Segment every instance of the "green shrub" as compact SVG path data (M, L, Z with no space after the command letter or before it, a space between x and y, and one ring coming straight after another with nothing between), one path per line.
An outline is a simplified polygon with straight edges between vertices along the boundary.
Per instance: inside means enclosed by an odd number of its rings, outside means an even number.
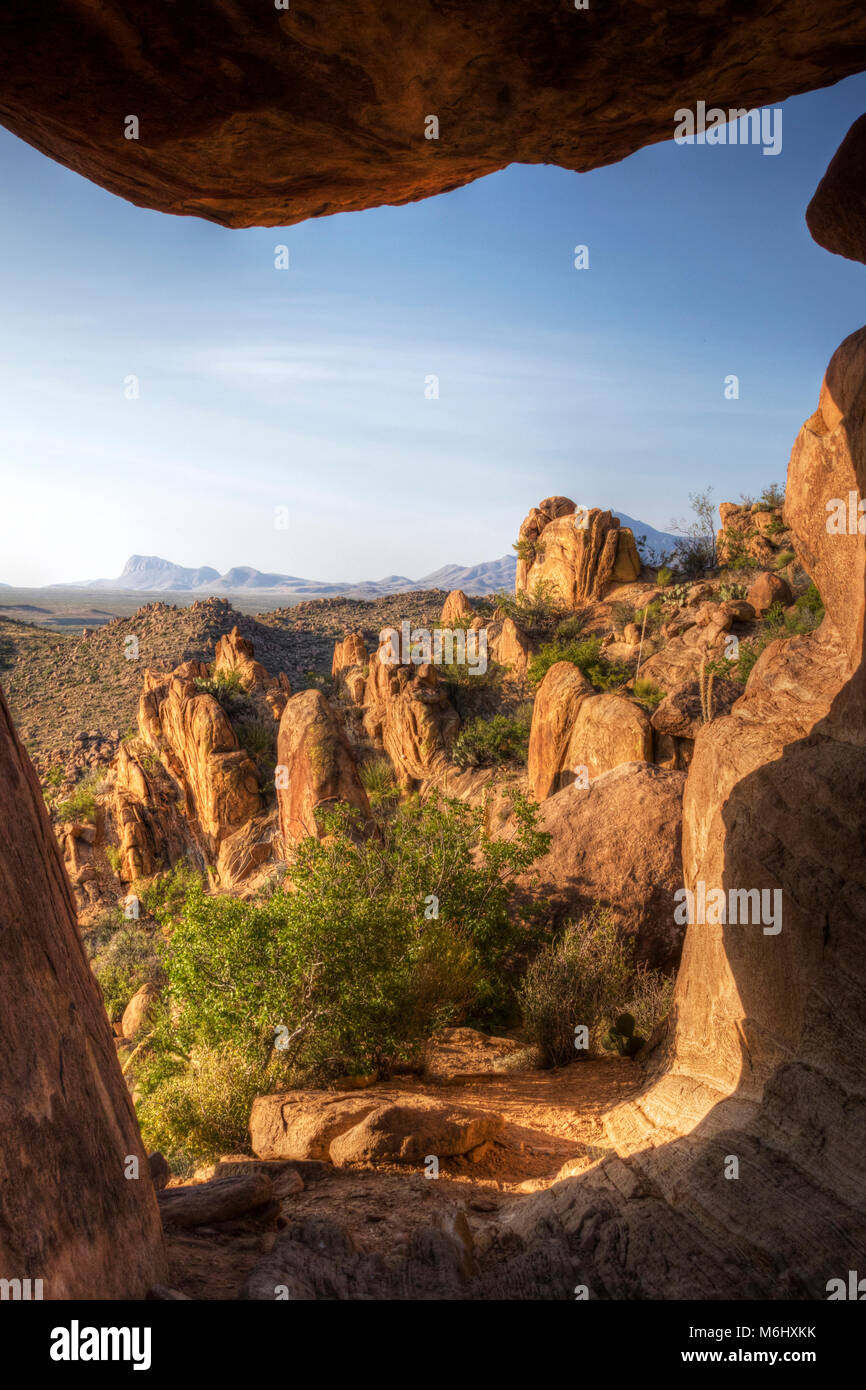
M106 776L105 769L95 769L84 776L68 799L55 805L54 810L59 821L94 821L96 813L97 798L105 784Z
M667 588L671 583L673 576L673 570L666 566L662 566L657 570L656 577L656 584L662 588Z
M532 714L532 705L521 706L517 714L512 717L498 714L489 719L477 718L466 725L459 734L452 753L453 761L460 767L498 766L507 763L526 763Z
M636 698L643 704L655 710L667 694L657 686L649 678L640 677L633 682L633 691Z
M825 609L818 588L814 583L810 583L808 590L795 600L795 607L805 615L810 615L817 620L816 626L824 619Z
M230 715L253 708L242 683L240 673L236 670L227 670L205 678L196 678L195 685L199 693L208 694L214 697L226 713Z
M540 579L533 585L532 590L510 593L504 590L498 591L494 596L498 607L519 626L525 629L550 628L558 621L568 617L568 612L566 606L550 581Z
M483 810L450 800L407 803L376 836L360 837L354 815L345 806L321 818L327 838L303 840L292 863L292 892L273 891L252 901L208 896L194 885L174 925L164 956L175 1023L158 1032L153 1045L157 1055L233 1044L251 1059L262 1057L277 1025L285 1024L294 1038L283 1059L296 1075L321 1081L345 1073L390 1072L396 1064L415 1064L426 1036L444 1023L501 1024L513 1007L514 956L532 922L528 907L509 910L509 881L546 850L550 837L535 830L536 808L524 797L515 798L516 835L508 841L488 837Z
M386 756L372 756L360 762L358 768L359 778L368 796L372 809L395 804L399 799L399 790L393 766Z
M235 733L242 748L252 757L257 760L267 756L272 756L275 748L275 734L276 726L274 722L266 723L260 718L246 717L238 720L234 727Z
M568 642L554 641L543 645L529 663L527 675L531 685L538 686L551 667L558 662L565 661L575 664L597 689L604 690L618 688L629 678L630 673L625 666L610 661L601 651L601 639L597 637L588 637Z
M112 845L105 845L105 855L113 872L118 874L122 864L122 855L118 846Z
M775 557L774 568L778 570L785 567L795 560L795 553L791 550L784 550Z
M783 507L785 500L785 487L777 483L773 483L764 489L759 500L760 505L762 510L773 510Z
M526 1038L540 1047L549 1065L559 1066L597 1052L613 1018L627 1007L647 1037L668 1012L674 983L658 971L633 963L634 942L621 937L609 911L597 905L576 923L567 924L558 938L544 947L527 970L519 994ZM583 1024L589 1031L590 1048L585 1050L575 1048L575 1029Z
M607 1050L616 1050L623 1056L634 1057L647 1040L635 1031L635 1019L630 1013L624 1013L617 1016L613 1021L607 1033L602 1040L602 1046Z
M145 983L161 984L164 979L159 956L160 933L153 923L147 924L140 921L123 919L109 941L92 960L92 969L102 989L107 1011L112 1020L119 1019L133 995Z
M161 1151L175 1170L183 1171L227 1153L249 1152L249 1117L254 1097L286 1080L278 1065L262 1064L231 1043L224 1042L218 1047L193 1047L187 1060L169 1055L146 1054L136 1074L137 1087L143 1094L136 1111L147 1149ZM279 1055L268 1060L278 1064Z
M561 620L556 626L554 635L557 640L568 641L579 637L583 632L591 618L591 609L584 605L571 613L568 617Z
M519 998L526 1037L542 1049L549 1065L559 1066L588 1054L575 1049L575 1029L582 1024L589 1029L590 1051L597 1050L602 1025L624 1000L632 974L632 947L620 937L609 911L597 906L576 923L568 924L557 939L545 946L530 965L521 984Z

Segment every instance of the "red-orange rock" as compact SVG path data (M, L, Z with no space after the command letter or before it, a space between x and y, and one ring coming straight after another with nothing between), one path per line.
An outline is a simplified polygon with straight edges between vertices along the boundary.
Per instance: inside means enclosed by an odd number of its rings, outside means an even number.
M204 217L226 226L285 225L328 213L415 200L465 183L513 163L555 164L582 172L618 160L647 144L672 139L675 111L703 98L722 108L769 105L863 69L863 16L848 0L823 0L818 26L812 9L796 0L741 10L733 23L726 8L669 0L661 17L647 7L552 5L546 0L504 6L499 0L416 0L410 9L395 0L331 0L326 12L300 4L208 7L104 0L97 6L58 0L50 6L7 5L0 14L0 118L12 132L65 165L139 205Z
M322 830L316 819L316 811L332 809L341 802L355 809L363 820L370 820L370 809L366 793L359 779L356 764L348 743L324 695L319 690L311 689L299 693L289 700L281 718L278 739L277 794L281 834L287 851L305 837L321 838Z
M79 936L71 892L34 770L14 731L4 698L0 691L0 814L4 828L0 859L0 1014L3 1037L0 1065L0 1274L4 1279L42 1279L44 1299L140 1299L166 1276L159 1216L133 1106L119 1067L109 1022ZM126 1177L128 1155L138 1159L139 1180Z

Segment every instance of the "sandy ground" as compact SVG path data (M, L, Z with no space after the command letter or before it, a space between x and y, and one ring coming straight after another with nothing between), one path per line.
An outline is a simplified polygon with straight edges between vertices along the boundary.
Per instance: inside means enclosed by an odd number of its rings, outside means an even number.
M394 1080L393 1086L500 1113L506 1123L498 1138L474 1155L442 1161L438 1179L428 1178L421 1167L391 1165L345 1168L311 1164L303 1192L282 1201L282 1215L287 1222L325 1215L349 1230L359 1250L400 1255L414 1227L436 1225L462 1207L478 1244L484 1245L484 1229L509 1207L560 1178L584 1171L607 1152L602 1123L603 1114L635 1092L642 1072L626 1058L587 1059L553 1071L493 1072L491 1051L457 1045L440 1050L425 1081ZM211 1228L168 1235L171 1286L194 1299L233 1299L241 1297L248 1272L275 1237L273 1231L248 1231L229 1235Z

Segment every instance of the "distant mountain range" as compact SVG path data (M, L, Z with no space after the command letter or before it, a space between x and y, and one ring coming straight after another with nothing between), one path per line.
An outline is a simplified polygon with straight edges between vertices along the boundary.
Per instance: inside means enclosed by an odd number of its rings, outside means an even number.
M233 594L254 591L274 591L296 599L344 596L371 599L396 593L432 589L462 589L469 594L478 595L514 587L517 556L509 555L472 566L446 565L416 580L400 575L389 575L379 580L347 583L308 580L301 577L260 571L250 566L235 566L222 574L210 567L188 568L156 556L132 555L119 576L47 586L53 589L102 590L116 592L178 592L206 594ZM677 538L621 513L615 513L622 524L631 528L637 538L646 537L642 552L647 559L658 558L672 548Z

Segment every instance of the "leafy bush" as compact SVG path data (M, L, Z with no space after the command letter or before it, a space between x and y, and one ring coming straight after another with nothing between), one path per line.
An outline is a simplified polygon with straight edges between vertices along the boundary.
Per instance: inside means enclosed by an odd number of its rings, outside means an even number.
M538 579L531 590L512 593L504 590L498 591L495 596L497 606L520 627L531 630L551 627L558 621L568 616L566 606L550 581Z
M543 645L529 663L527 675L531 684L538 686L551 667L558 662L565 661L575 664L597 689L605 690L616 688L626 681L630 674L625 666L610 661L601 651L601 640L597 637L588 637L568 642L555 641Z
M498 714L489 719L477 718L466 725L459 734L452 753L453 761L460 767L497 766L506 763L525 763L528 755L528 747L533 707L529 704L520 708L514 717Z
M519 995L525 1035L529 1040L540 1046L550 1066L559 1066L588 1054L575 1049L575 1028L582 1025L589 1029L591 1051L597 1050L601 1030L607 1020L624 1002L633 973L632 960L633 947L622 939L608 910L596 907L576 923L568 924L558 938L543 948L529 967L521 984Z
M372 756L360 762L358 768L359 778L368 795L371 807L376 808L394 803L399 799L399 791L393 766L388 758L383 756Z
M97 798L105 784L106 778L105 769L95 769L84 776L68 799L55 805L55 814L60 821L92 821L96 816Z
M586 627L591 617L591 608L585 605L573 611L570 615L559 622L555 629L555 639L562 641L568 641L579 637Z
M558 1066L587 1055L587 1051L575 1049L575 1027L583 1025L589 1029L590 1053L597 1052L612 1018L627 1008L640 1032L647 1038L667 1014L673 991L673 980L641 963L636 968L633 963L634 942L621 937L608 910L597 905L578 922L566 925L559 937L544 947L526 972L519 994L526 1037L540 1047L549 1065Z
M816 625L823 621L825 610L818 588L814 583L810 583L808 590L795 600L795 606L800 612L817 620Z
M662 623L662 603L661 599L656 599L643 609L635 609L633 620L635 624L644 637L654 637L659 633ZM644 625L644 617L646 617L646 622Z
M196 678L195 685L199 693L208 694L216 699L226 714L230 715L252 708L239 674L238 670L228 670L203 678Z
M671 583L673 576L673 570L667 566L661 566L658 570L656 576L656 584L662 588L667 588Z
M494 1025L506 1019L513 1004L514 951L524 942L531 919L528 908L509 911L509 878L526 870L547 847L550 837L535 830L536 807L521 796L515 797L516 835L508 841L490 839L484 827L484 810L449 800L405 804L378 835L359 839L355 818L346 806L322 817L327 838L299 844L291 873L292 892L274 891L253 901L207 896L199 885L190 889L163 955L175 1022L158 1031L153 1045L157 1056L232 1044L251 1060L264 1057L277 1025L286 1024L292 1040L282 1059L295 1075L322 1081L342 1073L389 1073L395 1065L416 1063L424 1040L435 1027L464 1020Z
M773 483L764 489L759 500L763 509L768 510L772 510L783 507L785 500L785 487L777 483Z
M674 545L672 558L678 569L690 578L696 578L715 565L715 543L705 535L679 537Z
M143 1094L137 1106L137 1115L147 1148L161 1151L176 1171L189 1170L196 1164L226 1153L249 1152L248 1122L254 1096L284 1080L278 1067L264 1065L228 1041L217 1047L193 1047L187 1060L168 1054L148 1054L136 1074L138 1088Z
M234 727L239 742L242 748L254 758L273 753L275 740L275 723L267 724L261 719L247 717L238 721Z
M795 553L791 550L784 550L775 557L774 568L778 570L785 567L795 560Z
M92 969L102 989L107 1011L112 1020L119 1019L130 1000L139 988L146 983L161 984L164 978L159 957L160 933L153 923L147 924L140 921L123 919L107 944L92 960Z
M633 682L633 692L636 698L643 704L655 710L667 694L647 678L639 677Z

